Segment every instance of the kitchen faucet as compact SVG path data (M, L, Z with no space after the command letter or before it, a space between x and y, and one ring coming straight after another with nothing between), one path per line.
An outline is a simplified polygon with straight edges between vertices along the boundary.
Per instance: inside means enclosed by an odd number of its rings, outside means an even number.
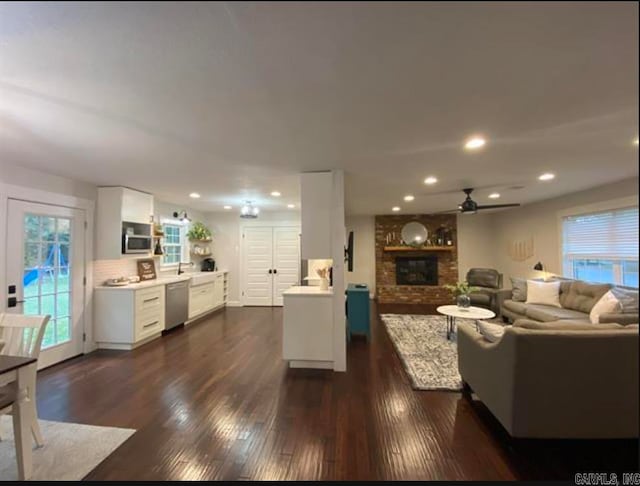
M185 273L182 269L182 265L187 265L192 266L194 265L193 262L179 262L178 268L177 275L182 275L180 274Z

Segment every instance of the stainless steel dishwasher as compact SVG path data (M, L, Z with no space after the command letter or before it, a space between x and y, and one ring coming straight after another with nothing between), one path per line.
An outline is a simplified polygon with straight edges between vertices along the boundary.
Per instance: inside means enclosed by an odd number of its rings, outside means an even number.
M166 285L165 308L165 330L169 330L187 321L188 317L189 284L189 280L172 283Z

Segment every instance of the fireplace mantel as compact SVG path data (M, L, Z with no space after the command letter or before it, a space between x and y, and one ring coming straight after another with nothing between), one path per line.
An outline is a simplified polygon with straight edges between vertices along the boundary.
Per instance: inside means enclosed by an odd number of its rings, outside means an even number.
M443 252L441 251L453 252L456 250L456 246L428 246L422 247L400 246L386 246L382 249L386 252Z

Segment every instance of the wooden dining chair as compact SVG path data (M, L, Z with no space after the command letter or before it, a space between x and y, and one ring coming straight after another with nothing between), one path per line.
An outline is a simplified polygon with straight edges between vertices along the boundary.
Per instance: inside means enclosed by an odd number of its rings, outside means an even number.
M27 316L19 314L0 314L0 354L5 355L39 358L44 332L50 316ZM27 395L31 404L33 420L31 426L32 433L37 446L41 448L44 444L38 421L36 397L36 366L28 380ZM0 402L0 415L8 413L12 408L12 404L4 405ZM9 397L10 393L6 387L10 383L0 383L0 395L4 394Z

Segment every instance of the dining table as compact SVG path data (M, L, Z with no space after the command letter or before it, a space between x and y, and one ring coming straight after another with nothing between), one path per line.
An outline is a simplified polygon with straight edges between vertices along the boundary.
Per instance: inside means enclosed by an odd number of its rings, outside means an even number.
M0 382L7 383L9 387L13 387L14 399L12 405L13 424L18 476L19 480L27 480L31 478L32 472L32 454L31 427L33 422L38 417L31 417L36 409L29 403L28 390L28 379L31 374L36 372L33 368L37 367L37 358L4 355L0 355Z

